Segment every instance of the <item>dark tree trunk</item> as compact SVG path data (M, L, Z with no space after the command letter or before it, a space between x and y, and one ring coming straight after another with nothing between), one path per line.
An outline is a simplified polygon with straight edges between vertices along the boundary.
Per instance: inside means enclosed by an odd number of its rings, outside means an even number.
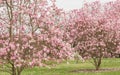
M119 59L120 58L120 54L118 54Z
M93 58L94 62L95 69L98 70L99 70L101 63L101 58Z

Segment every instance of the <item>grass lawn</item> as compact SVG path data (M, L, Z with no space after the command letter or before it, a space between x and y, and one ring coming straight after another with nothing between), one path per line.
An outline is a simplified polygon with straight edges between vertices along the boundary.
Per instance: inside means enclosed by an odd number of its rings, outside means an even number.
M70 64L66 64L66 62L60 64L50 69L44 67L40 68L36 67L32 69L27 69L22 72L22 75L120 75L120 71L115 71L101 72L70 72L74 70L85 69L93 69L94 67L91 63L87 61L84 63L80 62L76 64L75 61L70 61ZM101 68L120 68L120 59L118 58L113 58L111 59L103 59L102 63ZM1 72L0 71L0 75L9 75L9 74Z

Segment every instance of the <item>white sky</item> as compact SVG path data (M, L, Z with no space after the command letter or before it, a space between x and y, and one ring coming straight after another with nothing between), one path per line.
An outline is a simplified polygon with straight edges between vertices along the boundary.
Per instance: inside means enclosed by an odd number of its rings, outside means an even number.
M84 3L82 2L86 0L57 0L56 0L57 2L56 3L59 8L63 8L64 10L68 10L77 9L82 7L83 4ZM100 0L101 3L105 3L111 1L116 1L114 0ZM97 0L87 0L85 1L87 2L92 2Z

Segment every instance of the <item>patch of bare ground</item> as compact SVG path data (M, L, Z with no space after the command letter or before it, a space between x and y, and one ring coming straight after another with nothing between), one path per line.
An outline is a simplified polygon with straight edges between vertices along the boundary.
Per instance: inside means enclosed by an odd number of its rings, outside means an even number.
M102 69L97 70L93 69L81 69L70 71L71 72L77 72L75 73L82 72L107 72L116 71L120 71L120 68L104 68Z

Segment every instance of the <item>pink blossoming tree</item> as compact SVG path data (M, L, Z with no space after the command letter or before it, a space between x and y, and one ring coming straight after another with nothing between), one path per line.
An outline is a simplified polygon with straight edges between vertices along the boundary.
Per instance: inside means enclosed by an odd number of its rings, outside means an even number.
M92 62L95 67L97 71L100 68L100 65L101 65L101 61L103 57L108 56L109 54L114 54L116 51L119 51L118 47L119 48L119 42L120 42L120 39L119 39L119 27L120 25L117 22L116 20L118 20L118 18L117 18L120 15L116 14L117 17L114 17L115 15L114 14L116 12L117 13L117 11L115 11L114 9L116 9L116 7L118 7L117 4L115 4L113 9L111 5L109 6L107 3L106 6L101 5L101 3L99 1L93 2L93 3L86 3L82 9L79 9L79 10L74 10L69 13L68 23L66 27L66 39L72 46L74 48L75 52L78 52L85 59L85 58L92 58L93 59L93 62ZM114 11L111 11L111 9L114 10ZM119 2L116 2L116 3L119 3ZM112 56L115 56L115 55L112 55ZM112 15L110 13L112 13ZM110 19L109 17L111 17Z
M64 23L64 12L56 7L55 2L54 0L51 1L51 5L49 4L48 4L47 0L0 0L1 5L0 9L0 59L1 65L2 65L0 70L5 71L11 74L12 75L21 75L21 73L25 68L30 67L37 66L41 66L45 65L44 61L46 61L53 60L53 61L66 59L70 57L71 57L72 53L71 45L65 41L63 39L63 35L64 31L62 30Z

